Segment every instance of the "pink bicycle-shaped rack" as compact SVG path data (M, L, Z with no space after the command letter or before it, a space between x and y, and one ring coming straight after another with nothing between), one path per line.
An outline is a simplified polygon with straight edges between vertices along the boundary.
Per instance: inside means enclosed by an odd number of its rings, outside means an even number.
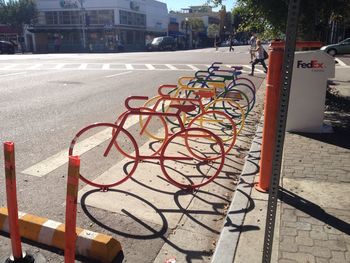
M225 158L225 150L222 140L210 130L199 127L193 127L189 126L185 127L180 116L181 112L189 112L194 110L195 105L169 105L177 111L175 112L159 112L152 109L141 107L133 107L128 104L132 100L147 100L149 97L141 96L131 96L125 100L125 104L127 111L122 114L118 120L117 124L111 123L96 123L86 126L78 132L70 144L69 155L75 155L80 153L75 149L83 134L102 128L110 129L109 137L103 145L94 147L102 149L103 154L98 158L107 157L111 152L121 154L122 157L129 160L127 169L122 169L116 173L115 180L107 182L99 182L88 177L90 176L81 173L80 177L85 183L103 190L116 186L124 182L133 175L140 161L149 160L158 160L163 174L170 183L180 188L187 189L192 189L200 187L207 184L215 179L221 171L223 167ZM157 118L159 123L165 130L165 139L160 142L161 146L151 154L143 155L140 152L139 146L133 135L124 128L127 118L134 115L139 116L144 116L148 119L153 118ZM168 132L166 120L164 119L169 117L176 118L179 124L179 130L172 134ZM181 171L183 166L192 168Z

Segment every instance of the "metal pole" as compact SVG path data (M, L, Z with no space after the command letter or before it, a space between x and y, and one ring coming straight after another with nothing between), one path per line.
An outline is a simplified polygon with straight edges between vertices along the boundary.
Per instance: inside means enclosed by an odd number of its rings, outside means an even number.
M270 181L269 195L265 231L262 262L267 263L271 262L271 258L274 232L277 207L277 202L278 196L282 162L283 149L286 126L290 90L293 67L295 47L296 42L299 8L300 4L300 0L290 0L289 3L286 35L285 48L283 57L283 61L281 81L280 95L277 120L275 127L277 131L275 141L275 147L272 162L272 173Z
M86 49L86 41L85 26L86 22L85 9L83 5L84 0L80 0L82 15L82 34L83 38L82 42L84 50Z

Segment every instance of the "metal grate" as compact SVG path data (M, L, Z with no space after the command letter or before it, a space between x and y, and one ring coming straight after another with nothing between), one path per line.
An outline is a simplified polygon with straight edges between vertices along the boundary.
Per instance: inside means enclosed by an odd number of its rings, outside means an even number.
M290 0L289 3L287 23L286 37L281 80L281 85L280 102L277 120L276 148L275 149L272 164L272 174L270 184L268 204L267 213L265 233L262 263L268 263L271 261L271 257L276 216L277 204L279 189L283 148L286 126L289 99L294 57L298 21L298 17L300 2L300 0Z

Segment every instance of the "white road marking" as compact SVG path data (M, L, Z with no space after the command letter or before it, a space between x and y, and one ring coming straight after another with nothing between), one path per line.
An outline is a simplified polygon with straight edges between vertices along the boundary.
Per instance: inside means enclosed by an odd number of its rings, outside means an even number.
M111 75L105 76L105 78L111 78L117 76L128 74L133 72L131 71L125 71L127 72L123 72Z
M11 64L9 65L8 65L4 67L0 68L2 69L6 69L5 70L14 68L19 64Z
M102 69L105 70L109 70L110 68L110 64L103 64Z
M133 70L134 69L132 65L130 64L125 64L126 69L131 70Z
M145 64L146 67L150 70L155 70L155 67L151 64Z
M165 64L165 66L169 68L171 70L179 70L174 66L169 64Z
M61 63L57 64L54 68L55 69L61 69L67 64Z
M26 72L15 72L17 73L12 73L1 75L0 76L1 77L12 76L17 75L26 74Z
M88 65L87 63L84 63L80 64L81 65L77 68L80 70L86 69Z
M34 176L41 177L55 170L66 163L67 163L68 159L68 149L65 149L52 156L28 168L21 172L21 173ZM111 138L111 131L108 127L107 129L101 131L80 142L76 143L74 147L74 155L81 155L83 154ZM139 121L139 116L135 115L128 117L123 127L126 130L130 127L138 123ZM157 107L156 111L160 111L162 107L162 103ZM171 102L166 102L165 105L166 106Z
M195 71L198 71L200 69L192 65L187 65L188 67Z
M347 64L343 62L343 61L338 58L335 58L335 59L338 63L341 67L342 66L347 67Z
M41 177L53 171L63 165L68 161L68 149L65 149L54 155L28 168L21 172L21 173L34 176ZM74 151L74 155L81 155L86 152L97 146L110 138L111 138L111 132L108 128L80 142L75 144ZM127 129L131 126L135 124L139 121L139 117L135 115L127 119L124 125L124 128Z
M43 65L41 64L36 64L32 66L31 65L28 69L27 67L27 70L31 70L38 69Z

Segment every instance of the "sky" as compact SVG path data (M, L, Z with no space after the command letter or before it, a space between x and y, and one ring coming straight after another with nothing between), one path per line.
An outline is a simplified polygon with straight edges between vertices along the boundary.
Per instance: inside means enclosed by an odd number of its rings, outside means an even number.
M205 1L207 0L158 0L158 1L166 3L168 8L168 11L180 11L181 9L182 8L186 8L190 6L202 5L207 2ZM231 11L234 5L235 0L222 0L224 6L225 4L227 12L228 11ZM216 11L218 10L213 9Z

